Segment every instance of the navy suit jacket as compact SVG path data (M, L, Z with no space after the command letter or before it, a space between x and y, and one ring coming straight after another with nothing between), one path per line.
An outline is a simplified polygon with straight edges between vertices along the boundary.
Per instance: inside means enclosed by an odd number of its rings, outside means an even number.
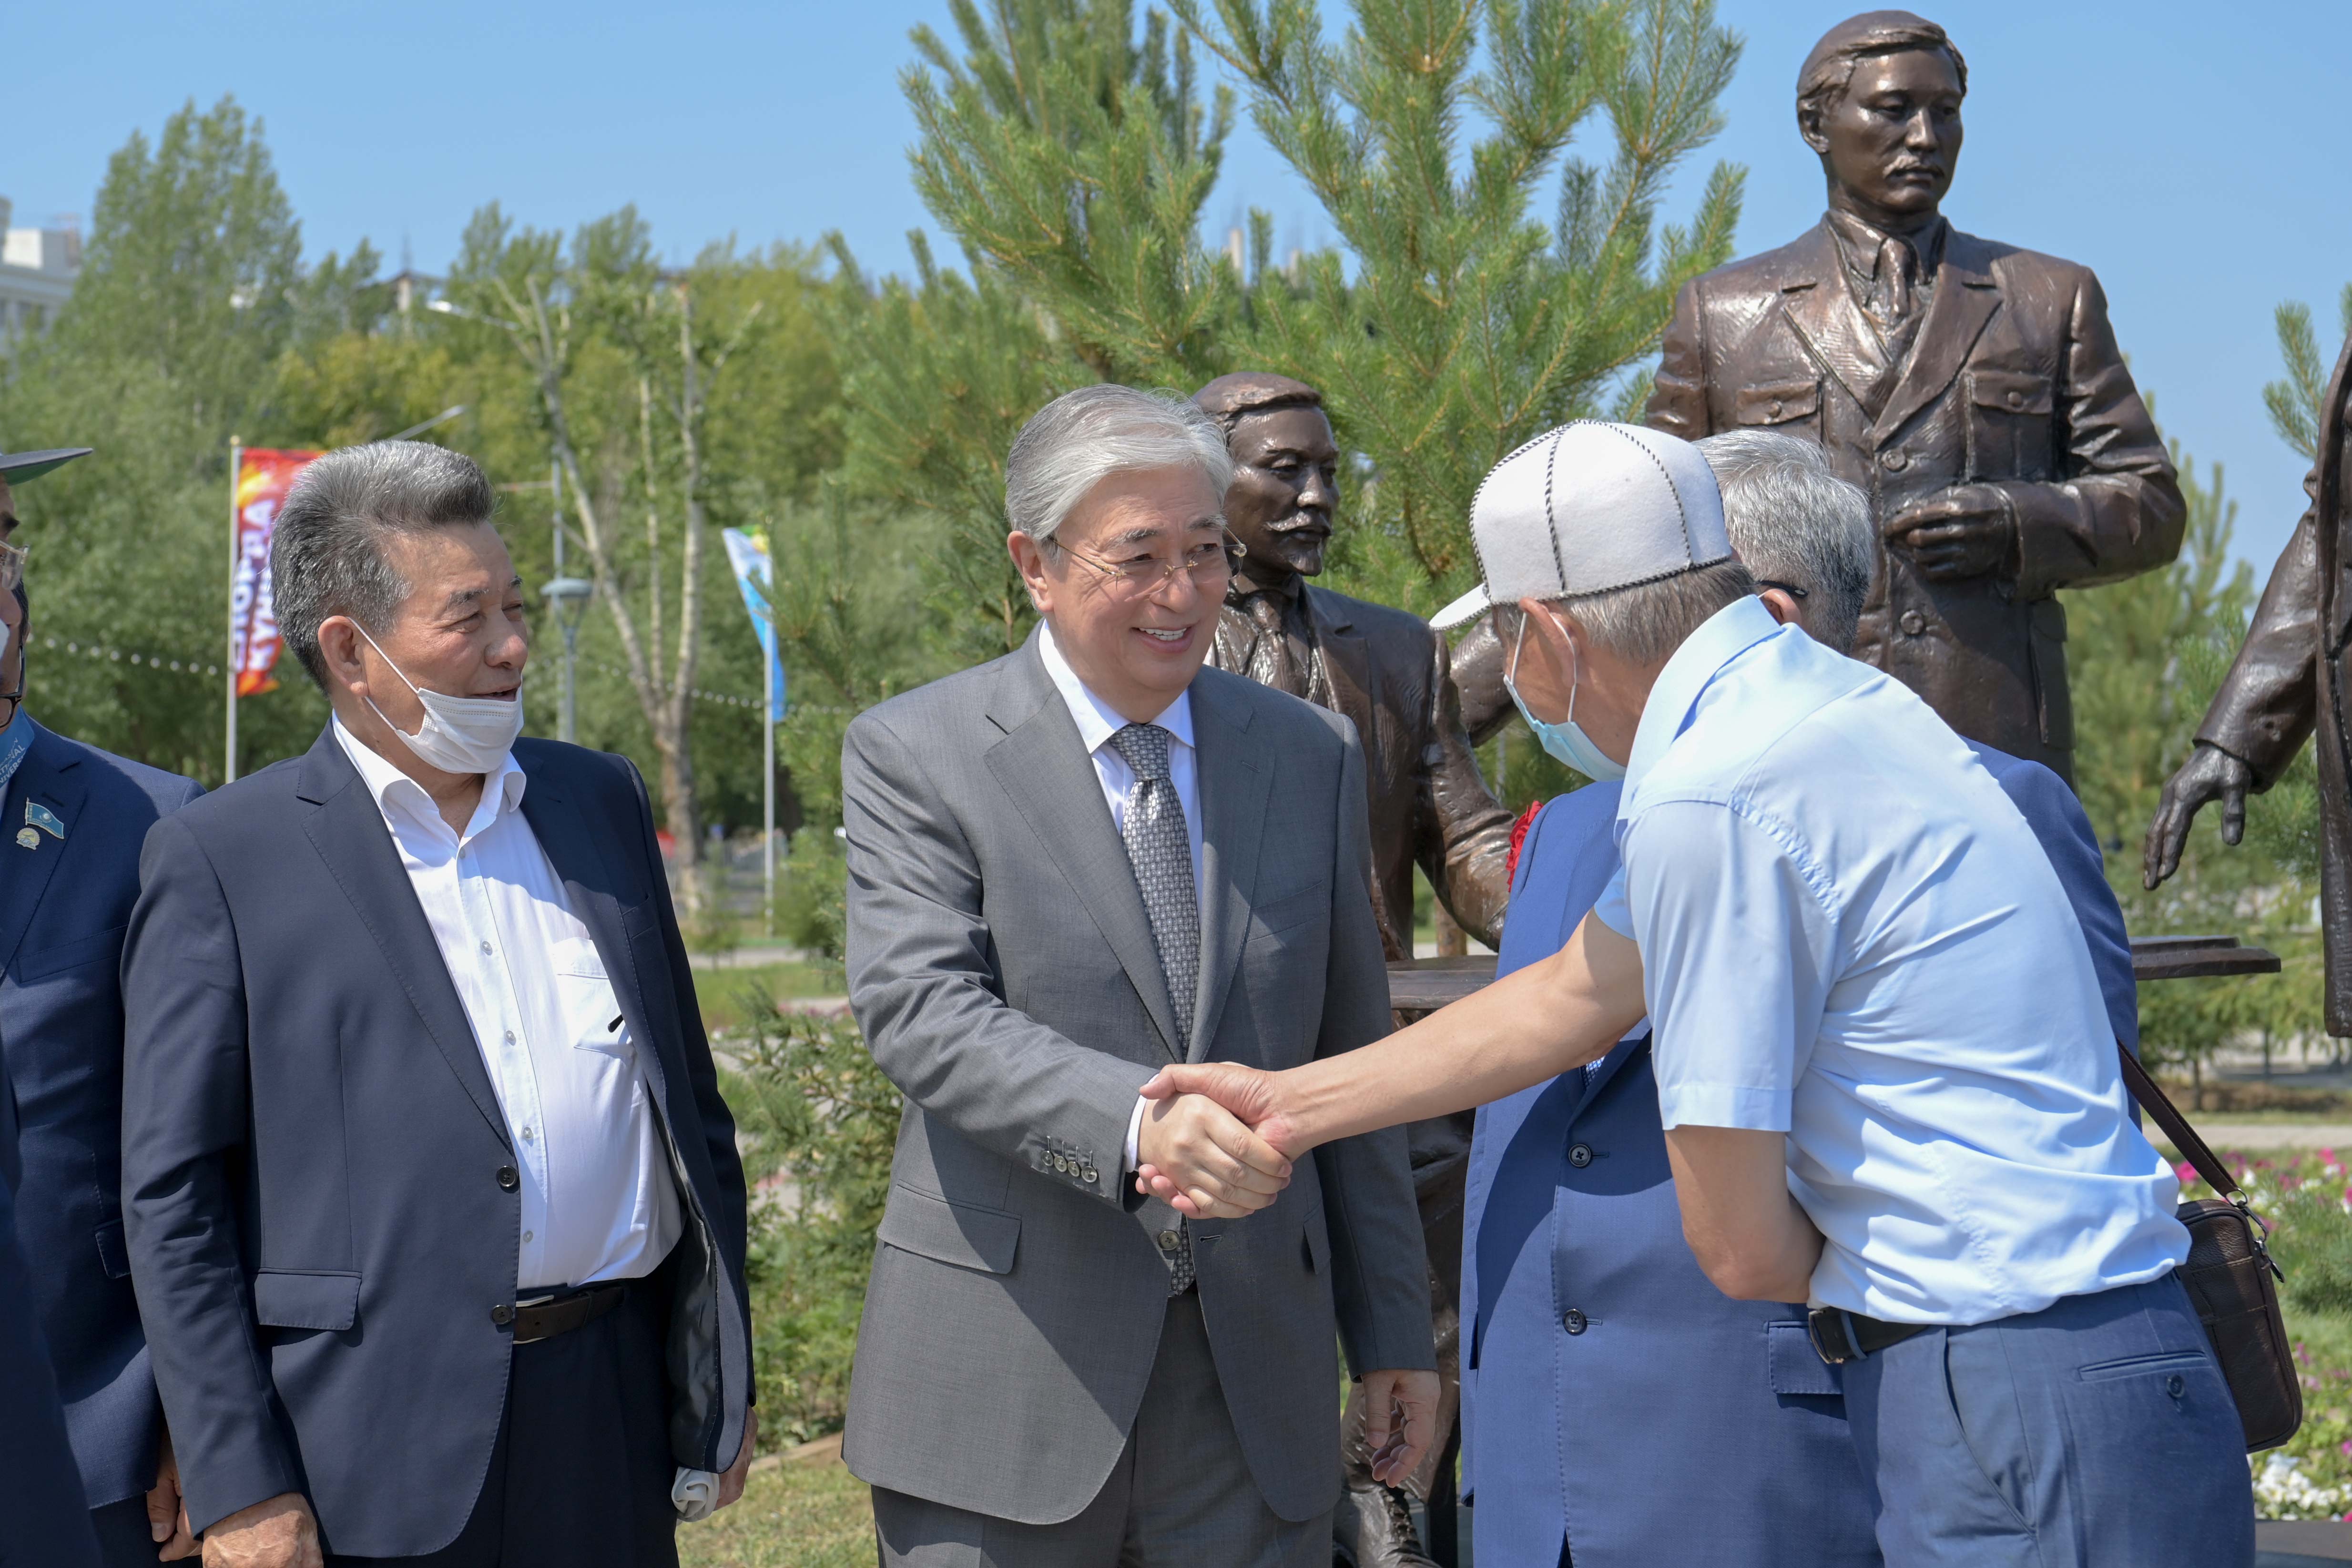
M36 1310L32 1280L16 1242L15 1192L21 1177L16 1106L5 1077L0 1077L0 1568L99 1568L98 1549Z
M331 731L306 753L226 786L158 824L149 836L123 971L127 1016L123 1185L131 1267L194 1529L283 1491L308 1493L331 1554L395 1557L434 1552L459 1534L479 1494L505 1404L520 1218L508 1127L468 1021L377 805ZM627 760L537 739L513 748L528 780L521 808L613 979L679 1181L687 1230L664 1268L669 1298L670 1446L677 1464L720 1471L740 1449L751 1374L744 1283L745 1188L730 1117L720 1100L642 783Z
M1846 1428L1836 1377L1810 1347L1801 1305L1730 1300L1707 1279L1684 1240L1643 1026L1588 1073L1581 1068L1480 1110L1468 1178L1464 1268L1464 1467L1479 1560L1518 1564L1558 1563L1564 1535L1579 1568L1647 1568L1662 1562L1792 1568L1877 1563L1870 1497ZM1507 973L1557 952L1617 869L1613 828L1622 785L1597 784L1551 802L1530 826L1515 879L1498 970ZM2117 1035L2137 1044L2137 1016L2127 939L2089 823L2069 789L2046 766L1974 747L2037 834L2076 908Z
M38 729L0 800L0 1047L19 1111L23 1173L17 1226L88 1500L96 1507L142 1494L154 1482L161 1415L130 1276L120 1202L122 1011L118 980L124 933L137 893L140 847L153 822L203 794L194 781L138 764Z

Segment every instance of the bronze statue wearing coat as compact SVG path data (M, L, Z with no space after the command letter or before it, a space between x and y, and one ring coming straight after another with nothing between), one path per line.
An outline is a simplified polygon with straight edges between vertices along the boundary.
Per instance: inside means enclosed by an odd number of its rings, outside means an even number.
M2224 840L2235 846L2242 835L2246 793L2269 789L2315 731L2322 833L2321 896L2327 986L2326 1028L2332 1036L2352 1036L2352 739L2347 730L2347 690L2352 676L2352 587L2344 576L2352 559L2352 518L2345 486L2351 427L2346 400L2352 395L2352 340L2348 338L2323 398L2315 460L2305 482L2310 503L2270 575L2243 643L2197 731L2192 754L2166 784L2145 845L2144 882L2151 890L2175 871L2194 816L2209 801L2222 800Z
M1354 722L1365 752L1376 914L1390 960L1413 956L1413 873L1417 865L1464 930L1489 943L1498 942L1508 892L1509 816L1487 791L1463 729L1446 640L1418 616L1307 584L1321 571L1338 500L1339 449L1317 389L1279 374L1244 372L1213 380L1193 400L1223 426L1236 469L1225 499L1226 522L1244 548L1221 617L1210 662L1347 716ZM1428 1258L1442 1384L1436 1439L1408 1488L1429 1505L1443 1560L1451 1563L1452 1432L1458 1407L1458 1303L1465 1179L1473 1119L1466 1114L1412 1124L1408 1135ZM1356 1568L1428 1568L1402 1491L1380 1486L1371 1475L1360 1399L1350 1397L1343 1431L1344 1492L1334 1516L1335 1542Z
M2170 562L2179 551L2185 510L2173 468L2119 353L2098 282L2088 268L1957 231L1938 213L1960 147L1966 65L1939 26L1892 10L1843 22L1817 44L1800 75L1798 124L1828 176L1829 211L1819 226L1790 245L1710 272L1683 289L1665 335L1647 422L1689 440L1736 426L1768 426L1822 443L1836 472L1870 496L1885 549L1853 652L1918 690L1961 734L2046 764L2070 779L2074 735L2065 658L2066 618L2053 591L2118 580Z
M1229 525L1246 549L1227 595L1210 662L1342 714L1353 721L1365 750L1377 913L1390 960L1412 957L1413 872L1417 864L1462 929L1491 945L1498 940L1507 895L1508 816L1487 791L1461 723L1446 641L1417 616L1306 584L1320 571L1337 503L1337 447L1317 389L1286 377L1242 372L1210 382L1193 400L1225 426L1237 470L1226 501Z

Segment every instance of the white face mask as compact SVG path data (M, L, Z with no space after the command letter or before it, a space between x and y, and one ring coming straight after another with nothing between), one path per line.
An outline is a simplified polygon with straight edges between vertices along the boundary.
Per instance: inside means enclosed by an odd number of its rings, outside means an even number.
M367 702L420 760L450 773L487 773L500 768L525 722L520 689L512 699L467 699L418 689L361 626L361 633L417 696L425 712L419 731L414 735L400 731L370 698Z

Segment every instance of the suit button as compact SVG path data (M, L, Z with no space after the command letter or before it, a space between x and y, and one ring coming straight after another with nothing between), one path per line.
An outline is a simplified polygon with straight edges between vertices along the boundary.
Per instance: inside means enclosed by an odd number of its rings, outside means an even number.
M1905 635L1914 637L1921 636L1926 629L1927 624L1924 616L1916 610L1906 610L1899 618L1899 626Z
M1172 1253L1178 1248L1180 1242L1179 1233L1173 1229L1161 1229L1157 1236L1158 1246L1164 1251Z
M1580 1335L1586 1331L1590 1321L1580 1310L1571 1308L1565 1312L1562 1320L1565 1331L1570 1335Z
M1594 1158L1594 1152L1588 1144L1580 1142L1572 1146L1569 1152L1568 1158L1572 1166L1580 1169L1589 1166Z
M505 1326L511 1322L515 1315L513 1307L507 1303L501 1302L491 1307L489 1315L495 1325Z
M1083 1181L1091 1186L1098 1183L1098 1169L1089 1163L1082 1168L1080 1174Z
M1773 421L1780 420L1783 411L1783 404L1777 399L1769 404L1767 411L1768 418Z
M511 1163L499 1166L496 1173L496 1180L502 1190L511 1192L517 1190L520 1184L519 1171Z
M2182 1397L2185 1391L2185 1380L2177 1373L2167 1378L2166 1390L2168 1396L2177 1400Z
M1880 458L1881 465L1889 471L1900 471L1906 468L1909 460L1906 453L1898 447L1882 453Z
M2021 393L2012 390L2007 394L2007 405L2013 409L2021 408L2023 402L2023 397Z

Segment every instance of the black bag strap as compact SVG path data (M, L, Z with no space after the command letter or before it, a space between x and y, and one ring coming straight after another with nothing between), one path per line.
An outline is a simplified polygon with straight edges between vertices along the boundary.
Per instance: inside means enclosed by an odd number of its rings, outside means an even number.
M2178 1150L2215 1192L2243 1207L2243 1198L2237 1183L2136 1057L2117 1042L2124 1079L2133 1097L2162 1128Z

